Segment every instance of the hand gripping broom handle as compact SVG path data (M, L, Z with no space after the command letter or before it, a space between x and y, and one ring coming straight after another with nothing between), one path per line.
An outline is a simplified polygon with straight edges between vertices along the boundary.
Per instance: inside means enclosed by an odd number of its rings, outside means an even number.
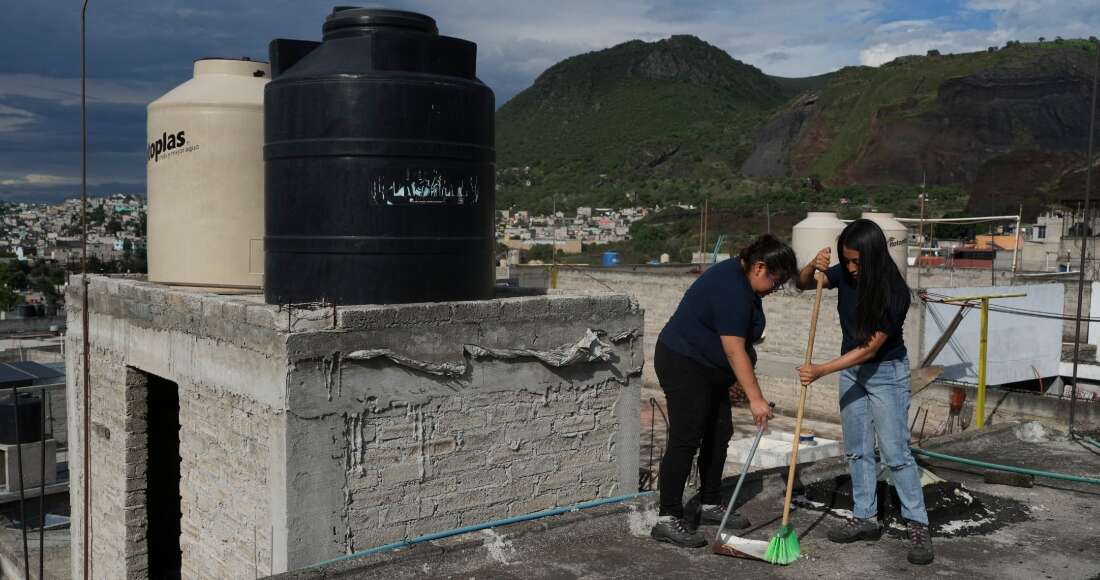
M792 448L784 506L782 523L783 527L789 524L789 516L800 440L801 426L803 418L808 387L802 384L801 388L795 428L793 437ZM810 326L805 359L805 365L811 364L817 323L822 297L824 278L823 273L818 272L814 275L817 283L815 300L811 315Z

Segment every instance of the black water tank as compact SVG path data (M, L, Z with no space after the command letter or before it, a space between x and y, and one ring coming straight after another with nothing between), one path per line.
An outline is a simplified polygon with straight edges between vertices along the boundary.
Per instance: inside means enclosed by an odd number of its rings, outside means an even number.
M269 45L273 80L265 87L265 300L275 304L325 301L337 304L391 303L491 298L493 283L495 153L494 148L494 94L476 76L476 44L439 35L433 18L405 11L337 7L325 21L323 43L278 39Z
M19 443L27 443L39 441L41 437L41 401L39 397L28 394L20 394L18 403L19 431ZM10 394L0 398L0 443L7 444L16 444L16 410L15 399Z

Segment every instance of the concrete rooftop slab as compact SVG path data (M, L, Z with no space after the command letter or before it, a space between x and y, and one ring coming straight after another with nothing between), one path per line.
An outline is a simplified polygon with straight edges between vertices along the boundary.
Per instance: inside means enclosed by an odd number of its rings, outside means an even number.
M1030 489L985 484L979 469L936 461L928 465L940 476L979 493L1015 500L1029 507L1030 517L987 534L936 539L937 561L921 568L906 563L906 541L888 535L876 543L832 544L825 537L827 530L843 521L820 511L796 510L791 519L801 536L804 557L788 567L712 555L708 549L687 550L652 541L646 536L655 515L653 498L484 531L318 569L284 574L281 579L346 578L537 578L936 578L946 577L1004 579L1100 578L1095 539L1100 535L1100 488L1041 479ZM978 432L973 431L925 445L940 452L1002 463L1094 477L1100 475L1100 455L1085 450L1061 435L1018 430L1008 424ZM782 477L770 473L747 488L751 496L742 508L755 524L744 536L765 540L776 530L781 509ZM827 480L845 472L840 458L821 462L800 472L804 484ZM703 530L713 535L714 526Z

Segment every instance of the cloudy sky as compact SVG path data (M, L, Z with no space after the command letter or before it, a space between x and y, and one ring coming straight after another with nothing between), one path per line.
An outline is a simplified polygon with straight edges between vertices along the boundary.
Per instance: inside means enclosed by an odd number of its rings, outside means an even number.
M693 34L774 76L804 76L825 73L850 64L879 65L903 54L922 54L932 47L944 52L974 51L1010 40L1033 40L1040 36L1084 37L1100 34L1100 8L1093 0L650 0L396 0L385 6L426 12L437 20L441 33L475 41L479 46L479 76L496 91L498 106L529 85L538 74L561 59L634 39L655 40L674 34ZM266 61L266 46L273 37L319 39L321 23L335 2L297 0L90 0L88 21L89 181L92 193L144 192L145 104L190 77L192 60L208 56L248 56ZM79 24L80 0L7 0L0 24L0 157L0 199L58 199L79 194Z

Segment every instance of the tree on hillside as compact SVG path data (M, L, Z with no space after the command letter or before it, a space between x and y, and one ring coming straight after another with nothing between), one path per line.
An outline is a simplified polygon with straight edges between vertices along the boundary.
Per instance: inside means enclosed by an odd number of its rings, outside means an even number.
M99 224L104 222L106 218L106 214L104 209L102 205L98 205L92 209L88 216L88 222L91 224Z
M553 258L553 246L549 244L534 244L527 253L527 257L528 261L537 260L545 262L550 262Z
M12 310L15 306L23 301L22 295L16 291L15 280L16 274L21 272L11 266L11 262L2 262L0 265L0 311L6 312Z

